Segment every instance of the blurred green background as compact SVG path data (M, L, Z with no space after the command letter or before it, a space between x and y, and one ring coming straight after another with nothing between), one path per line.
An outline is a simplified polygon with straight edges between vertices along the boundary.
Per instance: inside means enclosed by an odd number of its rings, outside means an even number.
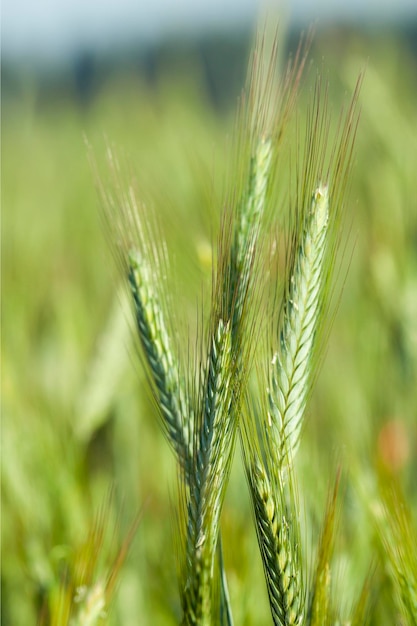
M2 124L2 623L7 626L48 623L75 558L110 487L114 492L105 512L116 537L103 551L103 562L97 563L97 577L108 570L135 517L142 509L142 518L120 575L109 618L110 624L176 624L180 613L176 579L175 506L177 479L172 455L158 427L130 330L120 281L101 224L95 177L89 158L90 149L104 178L106 144L113 145L144 197L156 210L173 264L175 305L189 317L196 316L201 284L209 285L211 246L216 237L227 170L227 148L234 121L237 98L244 81L251 37L243 33L190 43L168 42L147 56L107 57L82 56L61 72L32 73L13 63L3 65ZM353 90L358 73L367 66L360 99L361 117L349 193L347 227L340 246L345 255L339 280L340 301L324 359L311 400L297 468L300 496L305 508L306 545L316 544L328 490L340 462L345 476L335 572L347 610L377 554L370 510L377 501L376 466L381 463L399 477L414 516L417 512L417 204L417 63L415 39L400 32L329 28L317 33L310 57L329 74L332 103ZM236 624L269 624L269 611L240 457L238 451L223 516L225 558ZM377 575L374 624L396 624L387 577L382 570ZM296 34L283 37L286 51L294 49Z

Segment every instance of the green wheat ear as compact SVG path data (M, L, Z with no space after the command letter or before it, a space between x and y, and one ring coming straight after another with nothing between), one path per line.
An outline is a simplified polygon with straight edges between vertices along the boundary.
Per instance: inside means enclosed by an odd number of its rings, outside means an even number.
M294 257L294 266L289 278L288 294L285 302L279 349L272 361L272 389L269 393L269 411L262 410L265 418L253 406L246 420L243 442L245 453L245 466L250 490L259 545L262 557L272 616L276 625L302 624L305 613L305 602L303 588L303 572L299 545L299 532L293 491L284 485L282 469L287 465L287 456L295 453L300 434L301 424L309 384L308 380L312 349L320 302L329 207L327 186L318 186L313 195L310 208L305 217L302 235ZM259 434L263 433L259 448L254 442ZM286 478L292 483L291 472ZM287 511L289 502L291 513Z
M137 249L131 249L128 254L128 278L133 301L138 333L150 375L152 384L162 418L162 425L168 440L177 454L182 469L188 476L192 456L191 449L192 433L189 431L192 427L184 387L182 383L178 364L173 352L162 309L147 260Z
M271 385L268 391L269 405L269 433L272 437L271 446L275 447L276 461L279 468L283 468L287 463L288 454L292 458L297 451L308 391L313 347L320 311L324 272L323 264L325 260L326 238L328 228L329 206L328 187L321 184L313 193L310 210L305 217L302 237L297 250L293 269L290 276L279 335L279 347L271 360Z
M361 81L360 77L347 112L340 120L336 131L332 133L327 100L327 89L317 80L314 98L307 117L305 145L296 156L298 185L292 205L289 219L292 229L286 251L287 262L279 321L276 333L271 342L273 349L269 364L268 409L265 425L268 452L279 471L283 472L291 462L298 449L306 405L313 380L317 373L317 355L322 348L318 340L328 335L330 324L324 325L324 321L330 322L328 315L330 297L331 279L335 264L335 256L340 234L341 211L352 160L352 154L358 120L356 108Z
M287 495L281 482L275 482L272 476L271 481L259 460L253 457L251 463L248 467L247 472L252 499L257 535L262 558L272 617L275 625L299 625L303 624L304 606L304 593L298 525L295 510L288 507Z
M326 300L334 259L339 214L350 165L357 118L354 113L357 96L356 92L344 121L340 125L333 145L329 144L329 122L327 106L318 83L312 108L308 118L304 156L298 155L300 170L298 176L300 183L290 220L293 227L288 246L285 285L277 333L278 343L269 362L269 388L256 399L253 389L248 393L242 437L245 465L273 619L275 624L301 623L312 615L308 610L302 583L305 571L300 554L295 481L292 461L299 444L305 408L316 364L315 356L317 336L323 332L321 328L327 304ZM326 580L327 563L319 562L320 580L316 585L316 590L323 589L321 582ZM278 522L284 518L288 526L288 534L283 534L283 525ZM315 597L324 597L317 592Z
M219 319L213 334L206 372L203 392L200 398L202 405L199 411L201 422L198 426L198 441L195 442L194 465L189 483L187 500L188 518L186 541L186 559L182 597L184 624L211 624L213 617L212 603L214 558L218 539L221 507L229 474L236 428L235 422L236 417L231 409L232 400L234 395L233 366L231 359L231 336L230 325Z

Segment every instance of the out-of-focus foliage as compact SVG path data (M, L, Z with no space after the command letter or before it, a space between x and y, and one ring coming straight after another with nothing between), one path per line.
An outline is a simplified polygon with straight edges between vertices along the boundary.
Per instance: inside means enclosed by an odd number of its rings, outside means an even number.
M211 244L216 237L227 169L226 155L234 102L220 114L207 102L200 75L169 74L149 88L136 76L126 75L102 86L86 106L65 94L48 100L29 86L3 102L2 173L2 623L17 626L52 620L64 589L83 584L74 572L81 555L97 549L97 512L106 500L110 528L117 528L87 582L92 587L106 582L140 509L143 515L128 557L121 568L108 619L110 624L176 624L180 613L177 585L174 506L177 481L174 460L159 430L129 328L129 317L102 228L85 137L92 146L99 168L109 140L126 163L126 185L132 172L145 201L154 205L173 265L172 286L177 317L192 328L201 290L211 280ZM397 544L401 571L412 571L417 561L410 535L417 512L417 385L417 202L415 193L417 154L417 63L400 41L363 38L333 33L317 40L311 57L323 60L331 87L330 102L338 103L345 91L352 92L359 70L367 66L360 102L362 111L341 250L345 250L334 298L340 300L323 363L310 403L298 463L302 531L312 548L317 545L329 487L334 481L336 463L340 462L344 473L339 527L335 542L333 592L349 610L370 571L370 624L400 624L400 612L412 622L412 611L404 613L403 582L393 564L392 536ZM269 624L269 610L241 460L238 453L221 521L225 561L236 624ZM390 510L401 501L402 509L390 518Z

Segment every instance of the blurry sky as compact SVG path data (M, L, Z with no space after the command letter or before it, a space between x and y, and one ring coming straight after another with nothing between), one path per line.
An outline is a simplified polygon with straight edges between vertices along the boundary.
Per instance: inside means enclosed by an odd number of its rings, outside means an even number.
M80 48L108 47L129 42L145 43L170 33L178 34L182 32L197 33L206 28L227 28L233 25L254 23L259 12L261 0L2 0L2 53L8 56L58 59ZM281 9L295 21L309 22L316 19L323 20L346 18L358 20L365 19L369 21L417 19L417 0L265 0L262 5L270 5L269 12Z

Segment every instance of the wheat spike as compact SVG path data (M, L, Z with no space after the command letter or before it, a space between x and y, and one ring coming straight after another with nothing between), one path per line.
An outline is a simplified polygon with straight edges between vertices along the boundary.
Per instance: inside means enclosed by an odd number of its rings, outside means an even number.
M163 417L163 425L169 441L175 449L182 468L187 474L192 454L189 413L179 373L179 369L170 346L170 339L165 324L161 306L151 280L150 270L146 262L137 250L130 250L128 257L128 278L134 304L137 328L145 357L149 367L159 407Z
M279 335L279 347L272 360L271 367L271 385L268 391L269 403L269 427L274 440L272 444L276 451L278 467L284 467L288 455L293 456L297 449L309 385L311 359L316 329L320 311L326 243L329 209L328 188L321 184L314 192L310 210L306 216L302 237L294 259L294 266L290 276Z
M272 161L272 145L270 139L263 137L257 143L255 154L251 157L248 184L247 188L241 201L237 208L237 213L234 231L234 238L230 254L229 305L229 311L233 305L233 317L232 332L234 336L242 319L245 301L253 279L253 267L256 245L259 235L260 228L265 211L266 197Z
M187 508L188 512L186 559L182 597L184 624L212 624L212 584L215 553L219 531L220 512L231 464L236 428L234 413L231 409L232 399L234 394L230 323L225 323L220 318L212 338L201 402L200 422L195 441L193 470L190 479Z
M253 505L258 541L262 557L270 604L274 624L281 626L300 625L303 621L303 614L304 598L300 564L299 545L296 539L295 521L285 515L285 499L282 486L277 485L273 489L263 466L254 456L247 466L247 472Z

